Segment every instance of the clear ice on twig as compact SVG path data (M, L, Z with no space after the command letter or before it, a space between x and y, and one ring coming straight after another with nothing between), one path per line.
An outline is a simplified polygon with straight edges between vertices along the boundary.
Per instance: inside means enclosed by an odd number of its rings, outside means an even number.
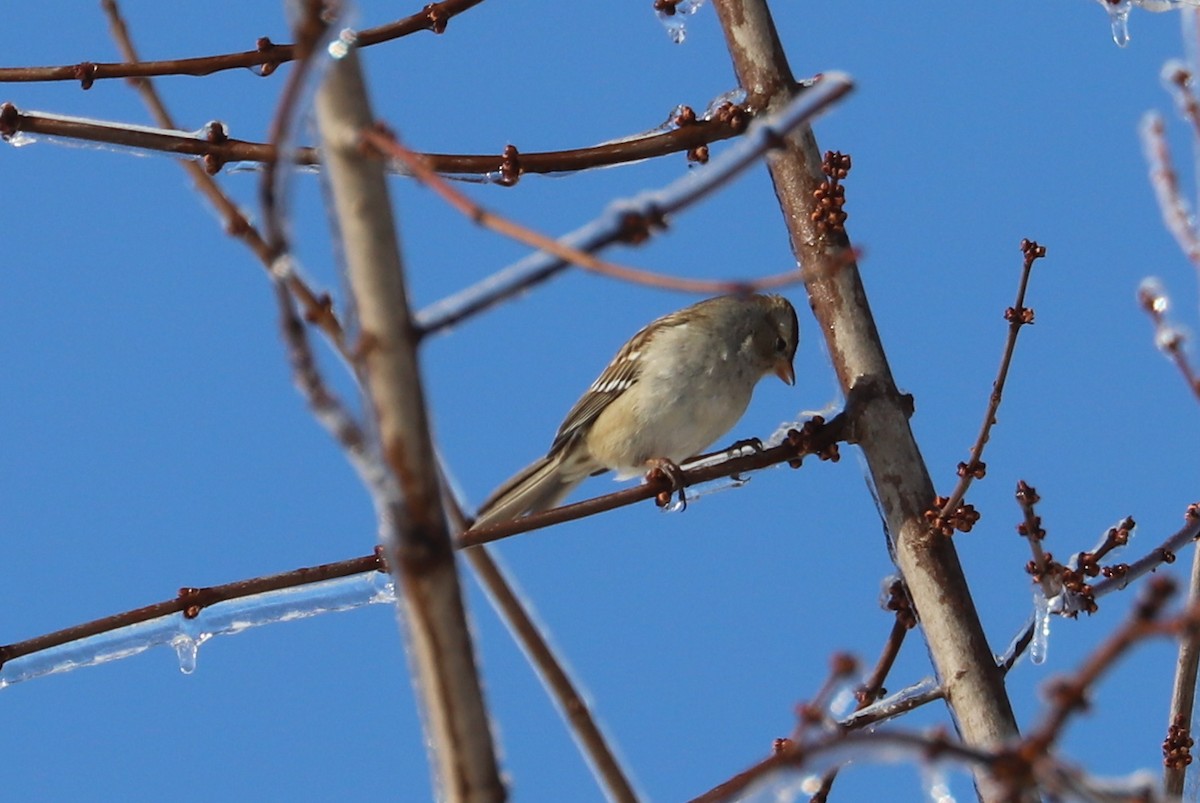
M695 14L703 4L704 0L683 0L675 5L672 14L661 11L656 11L656 15L664 26L671 40L676 44L681 44L686 40L687 32L684 17Z
M181 671L188 675L195 671L198 648L215 635L231 635L256 626L299 619L320 614L354 609L375 603L395 601L390 575L372 571L298 587L281 589L218 603L202 609L194 619L188 619L181 613L175 613L76 640L7 661L0 670L0 690L22 681L130 657L156 646L170 646L176 653Z
M1161 12L1192 7L1200 7L1200 0L1118 0L1114 2L1110 0L1096 0L1106 11L1110 18L1113 40L1119 47L1125 47L1130 39L1128 28L1128 18L1131 10L1135 5L1147 11Z
M1039 666L1045 662L1047 655L1051 613L1049 601L1040 587L1035 587L1033 592L1034 600L1034 610L1032 626L1032 636L1029 646L1029 652L1031 663Z

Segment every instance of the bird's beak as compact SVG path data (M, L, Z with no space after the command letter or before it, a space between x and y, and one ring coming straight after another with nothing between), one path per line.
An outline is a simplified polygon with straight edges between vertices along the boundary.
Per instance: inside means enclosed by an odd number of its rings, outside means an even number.
M786 359L781 359L776 363L774 372L782 381L788 385L794 385L795 381L795 375L793 366L791 361Z

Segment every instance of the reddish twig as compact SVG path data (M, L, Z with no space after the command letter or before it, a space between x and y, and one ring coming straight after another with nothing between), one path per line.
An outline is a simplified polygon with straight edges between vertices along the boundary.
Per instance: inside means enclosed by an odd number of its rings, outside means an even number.
M1190 608L1178 616L1167 620L1160 620L1159 615L1168 598L1175 592L1175 582L1163 575L1153 579L1134 608L1130 619L1094 651L1073 676L1052 681L1046 691L1051 707L1042 722L1025 737L1014 752L1024 761L1033 764L1042 759L1059 739L1070 718L1085 707L1088 695L1103 674L1136 643L1151 637L1167 635L1175 636L1200 624L1200 608Z
M83 89L89 89L95 81L119 78L145 78L170 75L203 76L225 70L258 67L258 76L271 75L277 67L298 58L297 45L276 44L266 37L259 37L254 50L201 57L141 62L126 56L126 63L81 62L73 65L38 67L14 67L0 68L0 82L32 82L79 81ZM479 4L483 0L445 0L427 5L418 12L394 22L357 32L357 46L365 47L393 40L421 31L444 32L451 18Z
M1168 796L1183 797L1187 770L1192 760L1191 750L1193 743L1191 732L1195 700L1197 676L1200 669L1200 632L1193 628L1184 631L1180 636L1168 721L1168 733L1163 745L1164 759L1163 789ZM1200 608L1200 550L1194 550L1186 604L1193 609Z
M220 603L269 592L309 585L366 572L386 572L381 553L377 550L371 555L208 587L182 587L175 598L88 622L0 647L0 666L12 660L94 636L181 612L188 618L196 618L202 609Z
M1135 580L1153 571L1160 566L1174 562L1179 551L1200 538L1200 502L1189 504L1185 512L1185 523L1183 527L1170 536L1159 546L1138 560L1129 564L1121 563L1103 567L1101 571L1105 579L1095 584L1092 590L1093 597L1100 597L1117 590L1123 589Z
M995 421L1014 352L1018 334L1022 326L1034 323L1034 311L1024 305L1029 280L1034 262L1045 256L1046 248L1026 238L1021 244L1024 260L1015 304L1004 312L1004 317L1009 326L1001 361L978 436L969 453L969 460L959 463L957 470L959 480L949 497L936 499L930 518L934 526L947 535L956 530L969 531L979 516L970 505L960 505L973 480L982 478L986 473L986 466L981 459Z
M1074 675L1054 681L1049 688L1050 705L1040 724L1025 738L1011 746L985 750L971 748L940 734L927 735L907 734L893 730L861 731L840 731L811 742L779 740L774 755L693 799L692 803L712 803L737 799L747 788L774 773L813 765L826 751L841 747L843 755L855 755L857 762L870 755L852 750L876 744L877 739L893 748L923 745L913 757L916 761L946 758L981 768L986 799L1019 800L1033 790L1057 796L1065 790L1100 789L1097 783L1060 762L1054 749L1070 719L1082 709L1101 677L1138 643L1152 637L1177 636L1195 631L1200 625L1200 607L1192 606L1165 621L1158 616L1173 588L1173 581L1159 576L1139 601L1130 620L1094 651Z
M884 691L883 685L892 668L907 634L917 623L902 582L897 578L890 586L888 608L896 612L893 624L880 655L872 672L856 692L857 705L855 711L860 712L877 702ZM838 774L836 767L824 774L819 788L810 798L810 803L825 803ZM838 725L847 729L866 726L867 721L860 721L852 726Z
M672 130L644 134L619 141L581 148L519 154L519 169L513 173L511 154L421 154L427 165L439 174L474 177L571 172L638 161L681 152L689 152L713 142L734 137L745 131L750 116L740 107L731 107L739 112L680 124ZM264 164L282 160L272 144L228 138L221 123L209 123L200 136L165 124L162 130L151 130L128 124L21 111L10 102L0 105L0 134L8 140L21 133L100 143L141 150L201 158L208 173L218 173L225 164L243 162ZM302 167L320 165L320 155L316 147L295 147L286 159ZM513 181L498 183L512 185Z
M483 207L452 187L432 169L422 156L402 146L389 131L377 129L364 133L364 141L385 155L401 161L417 179L431 188L445 201L474 223L594 273L644 286L695 293L718 294L737 292L757 292L799 282L802 278L799 269L761 278L742 280L711 280L676 277L622 265L602 259L510 220Z
M272 250L262 236L210 175L197 162L185 161L181 163L197 190L219 214L225 225L226 232L244 243L273 276L274 264ZM319 326L339 353L346 355L343 329L333 309L329 294L315 292L300 275L293 271L283 278L289 290L297 299L303 309L306 320ZM104 0L102 7L109 19L111 31L120 49L130 62L137 62L138 55L127 27L114 0ZM149 79L136 77L132 82L158 124L165 128L175 128L175 122ZM11 136L6 121L12 107L5 103L0 109L0 134L6 137Z
M822 426L807 423L802 432L775 448L684 472L685 482L697 483L790 461L797 465L807 454L816 454L823 459L837 460L836 440L845 436L849 424L841 414ZM328 565L298 569L276 575L239 581L199 591L190 597L202 607L213 603L278 589L291 588L366 571L387 571L376 554ZM478 531L482 538L472 538L476 531L467 531L455 546L461 548L543 528L557 522L581 518L593 512L624 506L652 497L662 490L656 482L596 497L584 502L521 518ZM182 610L177 600L170 600L0 647L0 666L6 661L93 635L144 622Z
M809 122L852 90L853 84L848 76L838 73L825 73L802 93L768 116L757 119L743 138L701 170L678 178L662 189L612 203L605 213L561 239L578 249L591 252L619 242L641 242L662 226L666 220L724 186L731 178L753 165L766 153L777 148L782 138ZM457 324L556 275L570 264L561 259L539 252L501 270L469 287L422 310L417 320L424 333L432 333ZM831 267L847 264L847 251L830 257Z
M654 498L679 488L764 468L786 462L798 468L805 455L816 454L822 459L838 460L837 441L844 439L848 421L842 413L826 424L818 415L799 430L791 430L784 442L775 447L732 458L718 463L683 470L677 477L678 483L664 475L651 475L640 485L602 496L470 530L460 535L456 543L459 548L473 547L517 534L527 532Z
M1061 584L1055 572L1050 571L1052 556L1043 550L1042 543L1046 533L1041 526L1041 518L1035 512L1034 506L1041 500L1035 488L1021 479L1017 484L1016 499L1023 513L1023 521L1017 528L1019 534L1026 538L1030 546L1033 557L1027 569L1036 582L1040 584L1044 598L1048 600L1056 596L1062 589Z

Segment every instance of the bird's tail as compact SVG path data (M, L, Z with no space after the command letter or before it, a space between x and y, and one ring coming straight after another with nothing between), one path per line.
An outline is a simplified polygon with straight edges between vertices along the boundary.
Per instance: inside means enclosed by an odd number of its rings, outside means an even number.
M544 510L554 506L588 475L587 471L573 471L566 468L564 451L560 450L536 461L519 472L503 484L483 503L473 526L479 527L516 518L525 514Z

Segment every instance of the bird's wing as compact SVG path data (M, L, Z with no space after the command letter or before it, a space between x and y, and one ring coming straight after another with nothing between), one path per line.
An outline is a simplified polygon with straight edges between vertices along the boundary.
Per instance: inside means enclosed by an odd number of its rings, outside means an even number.
M656 334L666 329L683 323L686 318L680 311L656 320L639 331L622 347L600 375L567 414L556 435L549 452L553 454L567 446L583 433L612 402L636 383L641 375L643 365L642 358L644 350Z

